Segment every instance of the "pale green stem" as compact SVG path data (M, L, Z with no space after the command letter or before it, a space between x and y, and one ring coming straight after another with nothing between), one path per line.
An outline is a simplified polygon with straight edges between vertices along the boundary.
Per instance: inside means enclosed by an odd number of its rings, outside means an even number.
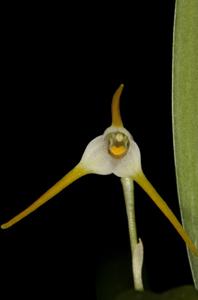
M132 267L134 286L135 290L141 291L143 290L142 275L143 253L143 245L140 239L138 243L136 225L135 213L134 194L134 186L132 178L125 177L121 178L121 179L124 195L125 200L128 223L130 242L131 251L132 259Z

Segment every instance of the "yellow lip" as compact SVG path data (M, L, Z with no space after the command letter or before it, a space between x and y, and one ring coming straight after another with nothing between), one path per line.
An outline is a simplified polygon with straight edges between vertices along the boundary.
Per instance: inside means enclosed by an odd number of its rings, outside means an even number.
M126 153L127 152L127 148L124 146L111 146L109 149L110 154L112 154L115 158L119 158L123 157Z

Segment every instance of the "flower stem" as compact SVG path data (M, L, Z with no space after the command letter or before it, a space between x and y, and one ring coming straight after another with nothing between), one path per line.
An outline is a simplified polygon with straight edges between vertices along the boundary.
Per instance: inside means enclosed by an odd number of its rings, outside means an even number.
M133 180L128 177L124 177L120 179L122 184L124 194L128 223L130 242L131 251L132 259L132 269L134 285L135 290L142 291L143 289L142 276L143 254L143 245L140 239L138 243L136 225L135 213L134 194L134 187Z

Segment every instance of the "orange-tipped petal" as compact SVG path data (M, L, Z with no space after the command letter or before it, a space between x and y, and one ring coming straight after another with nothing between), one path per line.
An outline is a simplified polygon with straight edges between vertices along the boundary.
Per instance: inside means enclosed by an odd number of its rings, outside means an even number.
M49 189L33 203L23 211L17 215L7 222L1 225L1 229L6 229L10 227L34 211L45 203L56 195L73 182L85 175L89 172L83 168L83 167L79 164L75 167L61 179L54 185Z
M170 209L166 203L157 192L149 181L143 173L140 173L133 178L144 190L150 197L158 207L168 219L177 231L191 251L197 256L198 256L198 250L192 241L189 236L180 223L174 214Z
M112 126L119 127L123 127L123 125L120 113L120 98L122 91L125 85L121 84L114 94L113 96L112 103Z

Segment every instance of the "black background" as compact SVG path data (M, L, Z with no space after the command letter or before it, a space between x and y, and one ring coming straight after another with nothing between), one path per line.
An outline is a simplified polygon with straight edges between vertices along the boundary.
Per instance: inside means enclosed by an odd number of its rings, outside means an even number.
M94 4L53 5L25 7L8 7L5 11L5 20L3 24L2 49L2 99L1 103L2 153L2 189L0 221L3 223L29 205L42 193L70 170L79 161L88 142L105 130L111 124L111 115L110 108L112 95L121 82L125 84L121 104L121 111L125 127L132 133L141 150L143 170L147 176L178 217L179 213L174 168L171 120L171 62L174 1L156 1L133 3L118 2L110 5L94 2ZM0 232L1 246L1 284L7 291L27 298L27 292L36 296L47 295L66 296L72 291L72 299L78 299L79 295L87 297L96 291L99 299L105 299L104 294L110 293L110 282L120 282L112 284L114 289L130 288L130 253L126 215L120 180L114 176L89 175L77 181L37 211L12 228ZM184 244L173 228L143 191L135 185L137 227L144 244L145 254L144 270L146 287L157 292L192 282L191 276Z

